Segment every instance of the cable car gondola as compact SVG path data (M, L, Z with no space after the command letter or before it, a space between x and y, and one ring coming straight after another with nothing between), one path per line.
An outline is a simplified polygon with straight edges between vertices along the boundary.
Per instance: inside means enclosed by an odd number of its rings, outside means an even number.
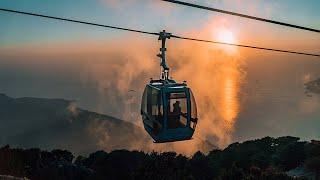
M159 143L189 140L191 139L195 130L198 119L197 118L197 109L195 100L191 90L187 85L185 81L182 83L178 83L174 80L169 78L169 69L166 64L165 53L166 49L165 47L166 39L170 39L171 34L164 31L160 33L159 38L162 42L161 53L157 55L160 57L162 70L160 79L156 80L151 79L151 80L146 86L142 97L141 108L141 112L144 128L153 139L155 143Z

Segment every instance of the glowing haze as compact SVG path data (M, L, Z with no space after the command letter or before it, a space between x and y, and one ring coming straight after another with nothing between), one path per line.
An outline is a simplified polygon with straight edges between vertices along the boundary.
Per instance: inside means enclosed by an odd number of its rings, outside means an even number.
M154 150L164 151L173 150L181 153L190 154L203 148L203 140L220 147L224 147L233 141L264 136L296 135L307 139L320 138L319 110L320 106L318 95L311 98L304 97L303 82L320 76L320 63L315 58L241 49L233 46L207 44L178 40L168 40L168 63L171 68L173 78L179 81L186 80L193 91L198 105L199 122L193 141L164 144L153 144L151 140L147 142L148 148L139 141L134 139L127 147L131 149ZM139 111L141 95L145 84L151 77L155 78L159 77L159 61L156 56L160 45L155 37L112 31L78 25L40 20L35 18L12 16L0 13L0 20L8 26L0 29L0 84L0 92L13 96L25 96L63 98L76 100L80 107L117 117L142 127ZM228 43L255 44L255 45L320 53L320 39L317 34L286 29L223 15L174 6L163 2L149 1L122 1L108 0L88 1L82 0L76 4L72 1L57 1L55 8L46 2L33 0L28 3L5 0L0 3L1 7L5 7L81 19L154 31L165 29L176 34ZM287 11L288 6L293 9L302 6L300 1L267 2L261 1L199 1L199 3L271 18L280 16L286 20L301 20ZM305 14L306 21L296 21L298 23L320 29L319 14L313 7L319 5L319 1L310 1ZM89 127L90 133L95 133L102 139L96 143L102 148L108 149L108 144L112 144L112 139L108 139L103 124L94 123Z

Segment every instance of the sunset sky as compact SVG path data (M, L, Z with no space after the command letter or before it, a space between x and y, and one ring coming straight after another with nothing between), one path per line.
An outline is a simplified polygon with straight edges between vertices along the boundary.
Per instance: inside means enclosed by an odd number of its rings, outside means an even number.
M141 123L139 113L140 99L144 85L150 77L158 77L159 69L156 55L159 48L157 37L51 20L0 12L0 92L15 97L29 96L34 97L61 98L75 100L79 107L111 115L137 124ZM194 90L198 105L200 118L196 136L207 139L222 147L233 141L269 136L294 135L307 139L320 138L320 94L307 97L304 93L303 83L320 77L320 58L238 48L219 45L197 43L173 39L168 44L168 62L173 71L173 77L180 81L186 80ZM33 0L0 0L0 7L5 8L104 24L131 28L153 32L158 32L164 29L177 35L227 42L299 51L320 54L320 35L316 33L284 27L192 8L180 6L156 0L59 0L52 1ZM198 4L276 20L313 28L320 29L320 1L316 0L303 1L299 0L263 0L188 0ZM137 94L128 94L129 89L134 89Z
M7 8L51 15L56 16L68 17L76 19L104 24L108 24L147 30L156 32L160 30L165 29L177 34L181 34L205 25L214 17L222 17L226 26L230 27L234 33L255 34L253 35L262 37L254 39L255 42L262 43L265 38L276 40L281 34L281 38L290 39L296 39L295 32L299 35L303 34L306 41L318 36L312 33L286 28L254 21L217 13L213 13L187 7L183 7L155 0L151 1L145 0L97 0L93 1L83 0L74 1L70 0L44 1L38 0L20 1L22 0L2 0L0 4L2 8ZM88 39L102 39L119 36L121 32L114 31L110 31L99 28L47 20L43 20L36 18L9 14L1 12L1 16L2 28L0 29L1 37L1 45L10 45L14 44L19 45L25 43L60 42ZM320 28L319 13L320 2L316 0L310 0L306 3L298 0L269 1L223 0L212 1L207 0L187 1L237 12L268 18L318 29ZM261 32L262 28L271 34L266 37Z

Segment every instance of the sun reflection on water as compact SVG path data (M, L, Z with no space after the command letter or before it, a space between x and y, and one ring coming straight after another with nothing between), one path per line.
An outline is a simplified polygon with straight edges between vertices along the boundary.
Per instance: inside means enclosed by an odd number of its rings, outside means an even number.
M222 91L220 103L221 107L221 111L220 111L222 119L224 120L226 128L230 131L233 129L235 122L239 112L239 103L238 94L239 86L238 88L237 78L231 73L232 74L227 74L222 83L223 89Z

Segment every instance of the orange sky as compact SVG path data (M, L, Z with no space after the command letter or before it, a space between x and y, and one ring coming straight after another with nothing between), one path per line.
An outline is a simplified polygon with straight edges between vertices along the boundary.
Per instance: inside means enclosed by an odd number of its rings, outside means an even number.
M294 134L307 138L320 137L319 124L316 120L320 116L317 111L320 107L319 98L315 97L311 99L305 98L303 92L303 82L305 76L314 79L320 76L320 64L316 58L232 47L222 45L204 44L175 39L168 42L168 63L171 68L173 77L179 81L187 80L188 84L193 90L197 101L199 116L199 124L192 142L178 143L167 145L179 152L190 154L199 148L199 140L207 140L220 147L224 147L235 140L243 140L249 138L270 135ZM156 37L147 37L130 33L118 33L104 36L104 31L80 26L66 25L66 32L59 32L63 26L57 25L56 34L51 30L56 28L34 30L27 26L25 32L7 30L5 41L0 44L1 83L7 85L0 89L4 93L14 96L35 96L73 99L77 101L78 106L102 113L118 117L141 126L141 121L139 113L140 100L142 91L150 77L158 77L159 71L159 60L154 56L158 53L159 45ZM189 21L195 21L203 12L198 15L190 14L180 9L178 15L174 6L165 7L167 14L160 14L163 4L150 4L143 8L154 11L155 15L168 29L185 36L206 39L292 50L320 53L320 37L314 34L296 30L289 30L265 24L248 21L222 15L211 16L206 13L205 18L191 26ZM277 9L284 8L273 4L267 6L260 11L261 4L253 2L245 12L271 17L279 13L270 7ZM134 20L126 23L131 25L137 23L140 16L139 9L131 11ZM129 5L125 3L114 4L115 6L106 7L121 12ZM155 26L153 21L150 25L142 25L139 27L161 30L162 26ZM169 147L162 145L155 145L151 144L152 148L161 150ZM135 89L136 94L127 94L130 89ZM233 8L227 0L223 6ZM15 37L24 36L21 41L16 42ZM54 40L48 36L53 33L53 37L62 36ZM242 7L241 3L237 2L237 10ZM177 27L176 22L185 21ZM41 30L46 33L34 33ZM145 19L148 23L152 19ZM29 35L34 38L27 39ZM307 133L303 128L309 129ZM49 27L55 27L53 23Z

